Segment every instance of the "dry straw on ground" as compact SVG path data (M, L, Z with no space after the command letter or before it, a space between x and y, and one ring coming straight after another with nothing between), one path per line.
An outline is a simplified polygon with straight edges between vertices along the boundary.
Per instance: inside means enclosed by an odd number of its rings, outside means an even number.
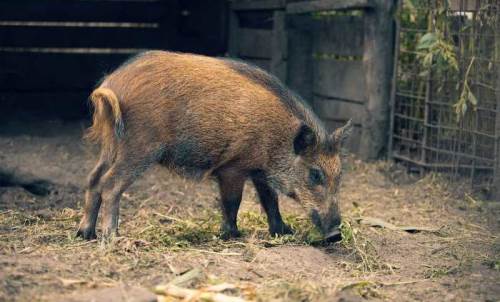
M74 237L83 193L79 188L94 158L80 143L77 135L49 137L25 136L9 138L1 137L0 164L8 165L21 164L12 160L30 163L29 170L55 180L59 191L45 197L35 196L19 188L0 188L0 300L39 300L52 301L68 297L82 297L93 288L103 288L126 284L152 288L158 285L165 285L193 269L201 271L201 277L177 286L199 293L216 284L231 284L234 288L221 291L223 295L254 301L326 301L366 299L392 300L468 300L479 301L494 300L499 297L500 263L499 221L500 207L466 194L463 186L452 184L434 174L417 180L394 165L384 162L365 164L353 158L348 158L339 200L343 214L342 242L325 245L299 206L284 197L280 204L287 222L297 231L294 236L270 237L267 232L266 220L258 205L254 190L249 184L246 189L239 224L244 236L239 240L223 241L218 237L219 213L217 209L217 191L214 183L192 184L159 168L153 169L126 192L121 205L121 235L113 245L102 248L97 241L86 242ZM396 228L401 226L424 227L437 232L427 230L411 233Z

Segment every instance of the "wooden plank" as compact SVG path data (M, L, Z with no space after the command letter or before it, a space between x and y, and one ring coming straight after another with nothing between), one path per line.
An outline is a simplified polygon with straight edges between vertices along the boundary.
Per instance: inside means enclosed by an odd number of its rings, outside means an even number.
M265 29L272 30L273 26L273 16L274 10L258 10L256 11L237 11L239 22L239 26L243 28Z
M302 30L300 28L290 28L287 30L288 34L287 75L287 83L291 89L295 91L306 100L311 102L312 100L313 73L312 54L312 44L313 36L310 31ZM301 15L286 16L289 21L295 21L295 19L312 19L311 16Z
M333 98L348 100L361 103L365 102L366 98L364 70L362 61L348 61L326 60L314 60L314 83L313 90L314 94L320 95Z
M493 180L492 186L493 188L492 196L493 194L493 200L500 201L500 90L496 88L496 105L495 128L495 137L496 135L495 144L495 160ZM497 75L496 82L496 86L500 88L500 66L497 65L496 70ZM497 53L497 57L500 53L500 43L497 39L496 43ZM500 22L497 22L497 30L500 30Z
M314 32L314 33L319 30L320 30L319 21L319 20L315 18L311 15L307 15L299 14L297 15L287 15L287 27L289 30L292 29L304 31Z
M242 0L238 1L235 1L231 3L231 9L239 11L240 10L264 10L283 9L285 8L286 0Z
M287 34L285 26L285 13L282 11L275 11L273 21L274 25L272 33L271 48L272 51L271 56L271 64L270 69L271 73L277 76L280 80L284 82L286 81L287 53Z
M400 48L400 44L401 18L396 16L395 21L394 49L393 66L391 84L391 89L390 100L389 104L390 110L389 133L387 145L387 157L392 160L393 151L394 139L393 135L395 135L394 131L395 127L395 111L397 84L397 74L399 58ZM396 5L396 10L401 11L402 4L400 0Z
M363 160L374 160L380 158L385 150L387 141L390 124L389 114L390 114L389 106L393 65L394 31L395 26L393 9L394 5L394 1L376 0L377 8L372 10L366 10L364 16L365 24L363 64L366 87L367 103L365 107L366 122L363 125L362 137L360 143L360 154Z
M102 76L112 71L129 57L131 54L82 54L60 53L29 53L7 52L0 52L0 87L0 91L50 91L91 89Z
M346 144L342 147L353 153L359 153L360 149L360 140L362 131L361 127L358 126L360 125L354 125L353 129L351 134L345 143ZM324 119L323 121L327 129L327 131L331 132L338 128L344 126L347 121L348 120L342 121L344 120L334 120Z
M313 52L316 54L333 54L347 56L363 56L363 38L364 26L362 17L354 16L337 16L333 18L326 18L321 20L317 20L318 28L314 37L314 43Z
M91 1L69 0L2 0L0 3L0 20L4 21L9 20L52 21L95 21L118 22L153 22L162 20L168 16L176 13L175 7L176 5L175 1Z
M291 3L286 6L286 12L289 14L302 14L321 11L336 10L346 10L363 9L370 8L374 7L372 0L318 0L316 1L305 1L301 2Z
M239 28L238 49L238 56L245 57L260 59L270 59L272 55L273 32L269 30Z
M190 0L177 1L179 6L177 13L177 22L173 22L168 26L177 32L177 44L176 50L184 52L197 53L208 55L223 55L227 50L227 38L228 12L229 4L227 0L212 0L208 1ZM172 50L172 47L167 48Z
M360 127L364 120L364 105L356 103L344 102L343 100L333 99L327 99L322 97L314 96L313 99L313 108L320 118L326 119L339 120L347 120L352 119L354 123Z
M238 57L239 49L239 45L240 31L238 15L235 11L231 10L230 9L229 15L229 19L228 40L228 52L229 56L234 57Z
M91 47L114 48L166 48L168 45L161 28L119 28L97 27L45 27L23 26L0 26L0 46L7 47Z

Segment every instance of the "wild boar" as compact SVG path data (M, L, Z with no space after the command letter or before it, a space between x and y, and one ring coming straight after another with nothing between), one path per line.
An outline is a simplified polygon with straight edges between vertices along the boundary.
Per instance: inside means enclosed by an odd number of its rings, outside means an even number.
M342 172L340 149L351 128L351 122L329 134L323 124L302 99L284 86L278 79L259 68L236 60L162 51L148 51L133 58L104 78L98 88L92 92L90 99L94 107L93 122L86 136L101 145L100 158L88 178L83 215L77 235L87 239L96 238L95 226L99 210L102 204L103 238L108 239L117 234L120 196L132 182L154 163L159 163L188 178L198 180L213 176L219 185L223 218L220 236L227 238L239 236L237 217L245 181L250 178L255 186L260 202L266 213L270 234L285 234L293 232L283 221L278 206L278 191L300 203L311 216L313 222L325 236L337 229L341 221L336 195L340 182Z

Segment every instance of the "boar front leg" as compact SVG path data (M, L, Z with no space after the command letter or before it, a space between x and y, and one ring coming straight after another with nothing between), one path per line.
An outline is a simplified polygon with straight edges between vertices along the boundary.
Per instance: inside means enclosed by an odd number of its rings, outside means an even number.
M270 187L267 182L264 175L258 174L252 175L252 180L259 196L260 202L266 213L268 222L269 230L270 234L274 236L275 235L293 234L293 230L287 225L283 221L279 210L278 195L275 190Z
M221 227L221 238L225 240L241 236L241 235L237 227L237 216L242 197L243 187L244 189L245 176L235 171L227 170L217 172L217 176L220 190L221 204L223 219Z
M101 205L101 192L98 186L98 184L102 176L109 168L109 163L104 153L101 153L100 159L94 168L90 173L88 177L88 183L85 195L85 202L82 219L81 219L77 233L77 236L88 240L97 238L95 230L98 213Z

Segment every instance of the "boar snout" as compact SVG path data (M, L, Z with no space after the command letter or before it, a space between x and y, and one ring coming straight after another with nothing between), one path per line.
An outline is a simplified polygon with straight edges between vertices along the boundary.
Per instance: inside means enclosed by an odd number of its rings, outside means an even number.
M313 209L311 212L311 218L313 223L320 231L326 240L331 240L336 241L340 240L340 230L341 218L338 212L337 205L331 206L324 212Z

